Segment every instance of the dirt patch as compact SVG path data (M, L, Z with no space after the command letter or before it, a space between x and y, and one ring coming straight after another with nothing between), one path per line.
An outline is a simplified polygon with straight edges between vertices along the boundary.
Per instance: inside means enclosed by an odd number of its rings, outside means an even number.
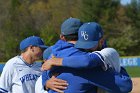
M131 93L140 93L140 78L132 78L133 84L133 89Z

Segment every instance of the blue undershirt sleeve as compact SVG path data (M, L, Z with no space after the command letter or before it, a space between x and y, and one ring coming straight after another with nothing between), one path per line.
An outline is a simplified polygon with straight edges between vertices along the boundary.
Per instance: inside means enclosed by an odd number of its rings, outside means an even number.
M48 72L47 71L43 71L42 76L42 84L44 88L46 84L47 79L48 81L49 79Z
M86 67L90 68L99 66L103 66L104 64L103 59L102 61L101 57L98 57L100 56L94 53L88 53L84 55L75 56L67 57L63 58L62 65L67 67L78 68L88 68Z
M122 67L121 68L121 72L117 74L119 75L116 74L115 77L115 83L120 87L120 91L124 93L127 93L131 91L132 89L132 81L125 69Z

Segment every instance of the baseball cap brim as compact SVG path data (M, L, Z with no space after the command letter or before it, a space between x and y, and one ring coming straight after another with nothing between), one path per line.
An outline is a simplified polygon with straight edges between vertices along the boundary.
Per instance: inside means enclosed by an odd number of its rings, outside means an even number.
M98 41L94 41L86 42L88 41L85 42L81 41L77 41L75 45L76 48L86 49L90 49L98 45Z

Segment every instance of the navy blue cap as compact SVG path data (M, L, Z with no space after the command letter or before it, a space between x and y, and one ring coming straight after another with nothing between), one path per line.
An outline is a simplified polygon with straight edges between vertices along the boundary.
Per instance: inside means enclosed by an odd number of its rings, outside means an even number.
M68 35L78 33L78 31L81 25L84 24L79 20L81 19L73 18L69 18L67 19L62 23L61 28L61 34L64 35Z
M47 60L50 56L52 52L52 48L50 47L48 48L45 50L44 49L43 56L43 60Z
M103 37L103 31L101 27L98 23L93 22L89 22L84 24L79 28L78 36L78 40L75 45L76 48L87 49L93 48L98 45L98 41Z
M48 48L44 43L42 39L39 37L35 36L31 36L27 38L25 38L25 39L21 41L20 46L20 50L24 50L31 45L33 46L37 46L41 48Z

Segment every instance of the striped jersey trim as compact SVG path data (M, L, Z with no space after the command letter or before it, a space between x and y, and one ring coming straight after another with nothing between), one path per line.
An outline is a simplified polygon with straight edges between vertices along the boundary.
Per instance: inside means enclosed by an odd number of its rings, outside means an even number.
M101 54L97 52L92 52L95 54L101 59L104 64L104 68L102 68L106 71L108 68L107 64L105 63L104 58Z
M2 88L0 88L0 93L3 93L8 92L8 91Z

